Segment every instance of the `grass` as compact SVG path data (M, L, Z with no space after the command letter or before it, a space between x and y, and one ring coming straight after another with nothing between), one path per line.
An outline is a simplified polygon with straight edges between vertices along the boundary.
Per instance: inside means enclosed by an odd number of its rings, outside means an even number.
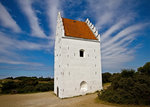
M103 85L103 89L105 90L112 84L110 83L104 83Z

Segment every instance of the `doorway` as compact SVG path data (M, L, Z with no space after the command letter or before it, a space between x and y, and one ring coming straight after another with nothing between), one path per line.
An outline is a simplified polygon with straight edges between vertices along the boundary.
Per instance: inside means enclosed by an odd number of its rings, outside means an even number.
M59 97L59 88L57 86L57 97Z

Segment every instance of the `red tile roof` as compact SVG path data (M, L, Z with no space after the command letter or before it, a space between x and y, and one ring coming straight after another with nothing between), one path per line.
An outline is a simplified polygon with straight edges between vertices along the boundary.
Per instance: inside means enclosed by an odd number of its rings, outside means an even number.
M90 39L97 40L97 39L94 35L93 33L85 22L74 20L69 19L65 18L62 18L65 32L65 36L77 37L78 38Z

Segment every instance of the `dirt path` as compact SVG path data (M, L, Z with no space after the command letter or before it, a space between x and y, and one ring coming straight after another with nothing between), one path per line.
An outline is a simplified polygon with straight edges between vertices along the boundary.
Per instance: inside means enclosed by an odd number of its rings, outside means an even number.
M97 103L95 99L97 97L97 93L93 94L82 96L72 98L64 99L60 99L53 94L53 92L44 92L40 93L26 94L7 95L0 95L0 107L115 107L115 106L103 104L101 103ZM126 107L128 106L124 106L122 107Z
M25 94L8 95L1 95L0 98L0 107L110 107L110 106L102 104L95 103L95 99L97 95L95 94L93 94L82 96L72 98L64 99L60 99L56 97L53 93L54 92L44 92L42 93Z

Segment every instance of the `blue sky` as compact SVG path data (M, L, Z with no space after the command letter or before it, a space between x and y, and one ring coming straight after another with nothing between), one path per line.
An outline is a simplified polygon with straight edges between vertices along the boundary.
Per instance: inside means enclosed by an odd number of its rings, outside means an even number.
M84 21L87 17L95 25L101 36L102 65L103 72L120 72L121 69L126 68L131 68L135 69L140 66L141 66L150 60L150 12L149 14L150 6L150 0L0 0L0 78L4 78L10 76L16 77L17 76L34 76L53 77L54 71L54 45L56 24L56 20L58 11L60 11L63 17L77 20Z

